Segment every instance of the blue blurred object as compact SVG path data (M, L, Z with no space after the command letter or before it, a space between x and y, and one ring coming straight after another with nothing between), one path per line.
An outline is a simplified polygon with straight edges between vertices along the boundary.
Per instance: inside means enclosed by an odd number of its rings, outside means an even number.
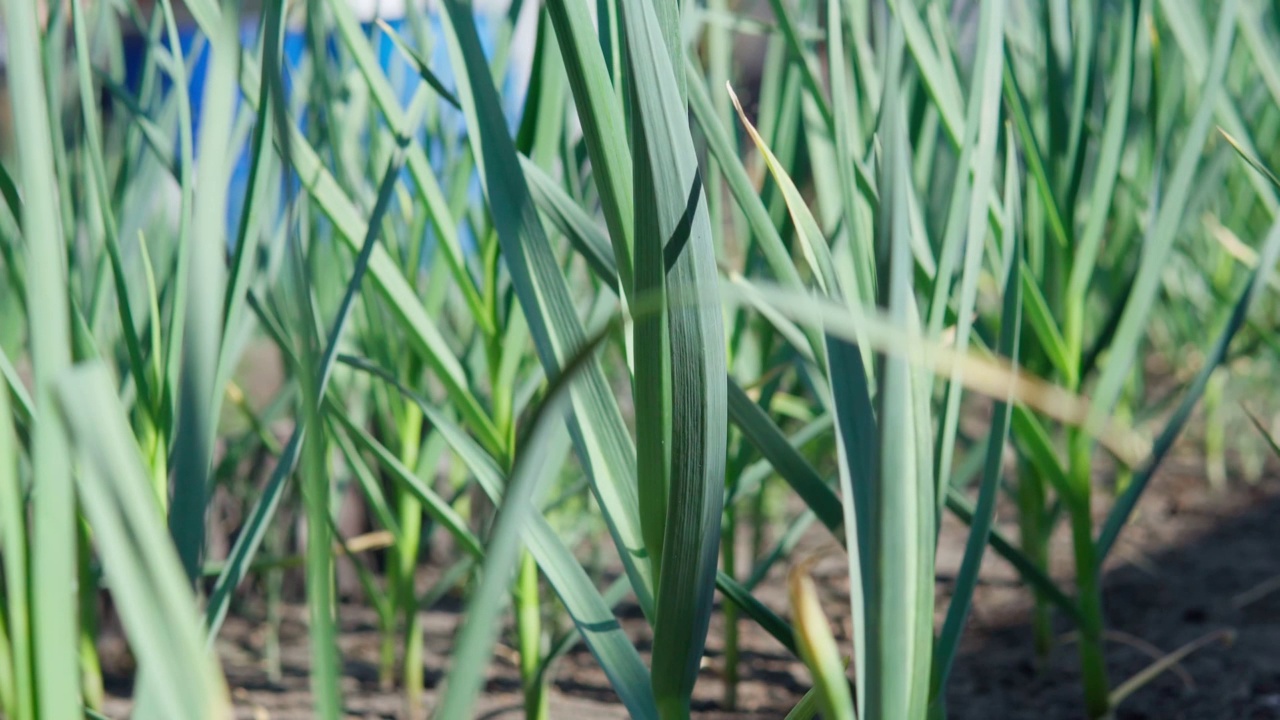
M384 72L395 91L402 107L407 106L422 82L415 67L401 53L379 24L363 23L362 28L369 38ZM209 53L207 41L195 26L179 27L179 42L182 55L189 67L188 88L194 137L199 138ZM246 144L234 149L236 160L230 180L227 217L229 234L238 226L246 194L251 164L249 149ZM460 113L447 105L441 109L442 131L458 133L453 138L421 138L438 172L442 168L444 141L455 143L465 139L465 126ZM292 79L309 51L305 33L302 29L286 28L283 46L286 92L293 96ZM443 28L439 15L433 12L427 17L433 37L431 57L425 59L444 84L452 89L454 82L448 59ZM134 36L124 39L124 50L126 87L135 94L139 92L147 48L146 38ZM514 131L523 99L514 97L512 75L509 71L502 93L509 124ZM475 15L475 22L486 57L492 57L494 40L493 23L485 15ZM255 17L242 22L240 36L241 47L257 47L260 28L259 19ZM417 46L407 20L400 18L383 20L410 47ZM158 73L159 91L162 97L172 91L172 82L165 73ZM329 37L326 42L330 62L337 59L339 50L337 37ZM478 182L473 182L472 191L480 201ZM308 119L304 115L296 120L305 128ZM167 49L169 45L166 38L163 43Z

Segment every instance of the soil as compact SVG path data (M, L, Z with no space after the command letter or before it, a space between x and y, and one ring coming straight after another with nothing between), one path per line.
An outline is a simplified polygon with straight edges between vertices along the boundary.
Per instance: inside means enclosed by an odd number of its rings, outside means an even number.
M1205 636L1230 635L1232 642L1213 641L1127 697L1115 713L1119 719L1221 720L1280 718L1280 481L1232 485L1222 492L1211 492L1200 478L1203 463L1192 457L1171 457L1152 484L1106 566L1105 607L1111 640L1107 648L1111 684L1116 687L1151 663L1152 659ZM1008 564L988 552L967 631L949 684L948 715L957 720L1075 720L1083 717L1075 651L1065 622L1055 619L1058 641L1043 661L1033 652L1029 596ZM264 622L252 603L227 621L218 644L240 718L291 720L311 717L304 606L287 605L282 632L282 678L272 683L264 670ZM808 687L808 672L775 641L748 621L741 622L741 678L737 710L722 706L723 618L717 610L695 699L695 717L705 720L782 718ZM401 693L378 684L380 637L372 609L351 603L340 608L346 710L350 718L403 718ZM626 718L591 654L579 646L557 664L550 696L551 716L557 720ZM821 557L812 570L842 647L850 646L847 612L848 584L843 554L824 531L816 528L803 540L794 557ZM427 706L443 680L453 636L463 605L457 598L447 598L425 614ZM523 718L514 650L500 645L476 716L493 720ZM938 620L943 616L964 545L965 529L949 517L943 526L938 565ZM103 657L111 697L105 710L113 718L128 714L129 674L118 639L104 640ZM777 567L756 593L762 601L786 616L785 568ZM1051 563L1054 576L1064 583L1072 577L1069 536L1055 537ZM644 623L635 607L622 606L618 614L641 648L647 650ZM1015 538L1017 527L1002 519L997 526Z

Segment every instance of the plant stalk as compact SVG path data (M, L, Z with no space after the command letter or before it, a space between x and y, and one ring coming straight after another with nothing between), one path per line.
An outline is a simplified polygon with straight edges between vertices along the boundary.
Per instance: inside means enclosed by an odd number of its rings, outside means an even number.
M1101 569L1097 561L1090 513L1091 487L1090 438L1081 430L1073 429L1069 432L1070 472L1069 482L1075 495L1068 498L1076 572L1079 613L1079 659L1087 714L1090 719L1108 718L1110 711L1109 685L1102 637L1104 624L1101 590Z
M540 602L538 567L532 555L527 551L522 551L519 566L516 591L518 648L526 720L549 720L548 698L542 680L541 666L542 610Z
M724 691L722 703L725 710L734 711L737 707L737 688L739 680L739 608L735 603L726 602L721 605L725 623L724 634L723 679ZM722 534L723 538L721 546L723 571L736 580L736 541L737 514L735 505L731 504L725 508Z
M395 579L394 600L404 618L404 654L402 668L406 717L415 718L423 715L423 693L424 679L422 627L417 605L415 574L420 546L423 511L419 500L402 487L399 494L398 517L401 533L394 549ZM420 453L423 413L416 405L406 404L404 418L400 425L401 461L406 468L417 468Z
M1043 478L1031 463L1025 463L1017 487L1017 497L1019 508L1020 539L1023 552L1043 571L1048 572L1048 546L1046 541L1049 529L1045 527L1047 512ZM1032 591L1033 606L1032 615L1032 626L1034 649L1038 667L1042 670L1046 667L1048 657L1054 642L1049 600L1033 586Z

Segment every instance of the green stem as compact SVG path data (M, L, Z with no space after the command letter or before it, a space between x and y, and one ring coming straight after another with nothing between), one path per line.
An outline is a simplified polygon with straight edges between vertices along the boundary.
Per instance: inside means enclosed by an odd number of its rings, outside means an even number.
M417 498L408 500L400 506L412 512L401 513L401 531L407 539L410 535L415 542L410 546L406 538L405 546L398 555L402 562L398 597L397 601L405 615L405 629L403 669L406 705L408 710L408 717L418 717L422 715L424 684L424 647L421 617L417 607L414 568L418 562L417 541L420 536L422 512Z
M517 630L521 677L524 696L525 715L527 720L549 720L548 699L541 678L541 611L538 569L532 555L524 550L520 560L515 597L517 608Z
M80 656L83 701L88 709L101 710L105 694L99 657L96 646L98 627L97 596L97 582L93 576L91 559L93 551L90 530L82 518L78 524L79 556Z
M1225 369L1220 368L1212 374L1204 393L1205 431L1204 446L1206 473L1211 488L1216 491L1222 491L1226 484L1225 439L1226 437L1223 414L1223 402L1227 373Z
M3 612L0 612L0 711L7 717L19 718L18 713L23 711L17 708L18 694L15 672L12 646L9 633Z
M660 720L690 720L691 714L690 698L669 694L665 696L657 699L658 705L658 712Z
M1017 493L1019 508L1020 539L1023 551L1041 570L1048 571L1047 535L1044 481L1032 464L1027 463L1019 478ZM1053 631L1050 620L1050 603L1044 594L1033 587L1032 591L1033 601L1032 621L1033 639L1037 663L1043 669L1053 645Z
M395 615L393 611L380 619L379 629L381 636L379 655L378 682L380 690L389 690L394 687L395 679ZM388 572L388 580L394 585L394 581L391 577L392 573Z
M736 710L737 688L739 677L739 639L738 606L734 603L724 603L722 607L725 621L723 682L724 686L723 706L726 711ZM722 564L725 573L736 580L736 555L735 544L737 523L735 505L730 505L725 508L723 529L722 556Z
M1134 399L1142 397L1143 390L1140 384L1141 378L1141 371L1136 369L1130 373L1125 383L1125 389L1118 400L1112 413L1113 420L1123 426L1132 426L1134 421ZM1124 463L1119 463L1115 471L1114 486L1114 492L1118 496L1124 493L1128 487L1134 475L1133 469Z
M1109 689L1102 634L1104 626L1102 604L1100 568L1097 561L1090 510L1091 487L1090 438L1080 430L1074 428L1069 434L1070 470L1069 479L1074 495L1067 499L1071 520L1080 615L1079 630L1079 652L1087 715L1091 718L1106 718L1110 712Z
M312 657L311 685L315 700L316 717L326 720L336 720L340 715L339 682L340 678L337 645L334 581L334 565L330 524L330 497L323 433L318 426L305 439L302 479L306 490L303 494L307 520L306 565L306 587ZM313 411L310 416L317 417L318 413Z
M160 517L168 518L168 484L167 439L157 426L148 411L142 410L140 444L147 461L152 487Z
M284 570L276 567L268 569L265 576L266 594L266 634L264 646L264 662L268 680L273 683L279 683L283 676L280 635L282 616ZM270 536L272 549L278 554L284 549L283 524L280 530Z
M770 478L766 477L760 484L752 498L752 505L751 516L752 528L751 549L753 561L763 556L766 549L766 537L765 533L769 519L766 493L770 483Z
M407 717L418 717L422 715L424 678L422 629L417 605L415 575L421 538L422 518L423 513L420 501L406 490L400 489L398 506L398 518L401 533L394 548L394 601L405 621L404 654L402 669ZM409 404L400 425L401 461L407 468L417 468L420 454L423 419L421 409Z

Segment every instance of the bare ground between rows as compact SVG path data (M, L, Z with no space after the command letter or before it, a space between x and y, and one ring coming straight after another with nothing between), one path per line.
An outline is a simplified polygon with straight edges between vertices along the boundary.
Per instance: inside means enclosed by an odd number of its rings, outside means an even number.
M1209 633L1233 629L1235 642L1210 644L1131 696L1118 710L1118 719L1217 720L1280 718L1280 592L1249 595L1280 575L1280 483L1274 479L1255 486L1236 485L1223 494L1207 491L1194 458L1173 458L1153 483L1110 560L1106 583L1106 611L1113 640L1107 648L1113 686L1150 664L1152 652L1167 652ZM1060 619L1055 624L1062 639L1042 664L1032 651L1028 596L1011 567L988 552L966 635L947 693L950 717L958 719L1061 720L1082 718L1075 650ZM249 609L228 619L218 644L239 717L287 720L312 717L304 606L287 605L282 633L283 679L271 683L264 669L264 624L250 602ZM749 622L742 622L739 704L732 712L722 706L723 617L716 611L708 644L708 655L695 696L695 718L782 718L808 687L808 673L776 641ZM379 686L377 668L381 642L373 610L360 604L343 604L340 614L345 709L351 718L404 718L400 691ZM550 715L557 720L626 718L591 654L579 647L555 666ZM801 544L795 558L820 557L813 570L842 648L849 648L848 585L844 556L824 530L814 528ZM463 605L455 597L424 613L428 707L443 681ZM492 666L477 716L497 720L522 717L518 675L513 651L502 645ZM963 549L966 530L948 517L943 527L938 563L939 621L943 615ZM113 718L128 713L129 672L115 639L104 641L104 659L111 697L105 710ZM785 568L777 567L757 591L759 599L786 616ZM1069 538L1062 534L1054 539L1051 569L1065 582L1072 576ZM624 605L619 612L623 625L647 656L648 634L638 610ZM998 527L1016 538L1016 528L1001 520Z

